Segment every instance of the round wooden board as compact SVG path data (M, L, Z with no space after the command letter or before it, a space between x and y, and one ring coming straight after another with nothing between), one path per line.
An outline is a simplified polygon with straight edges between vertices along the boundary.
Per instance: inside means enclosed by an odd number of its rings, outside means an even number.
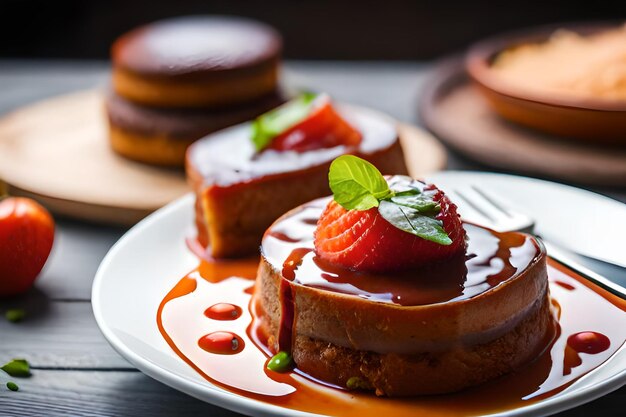
M465 72L463 60L457 57L443 62L437 68L432 78L427 82L420 104L420 116L425 125L442 141L461 153L479 162L508 171L514 171L544 177L591 185L626 187L626 148L594 147L563 140L515 125L502 119L493 113L486 102L470 82Z
M46 100L18 110L0 119L0 178L6 182L10 194L32 197L40 201L54 213L90 221L128 226L135 223L148 214L189 191L182 171L152 167L124 159L112 152L108 144L107 127L101 92L90 90ZM419 177L446 167L446 155L442 145L428 133L413 126L400 125L401 139L411 174Z

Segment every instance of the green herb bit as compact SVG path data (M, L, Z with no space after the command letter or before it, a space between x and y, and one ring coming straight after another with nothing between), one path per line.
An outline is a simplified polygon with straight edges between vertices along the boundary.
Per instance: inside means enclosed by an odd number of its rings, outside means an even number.
M424 215L419 211L409 207L398 205L388 201L382 201L378 209L381 216L390 223L396 227L404 231L415 235L426 240L434 242L445 246L450 245L452 241L443 228L443 223L435 218Z
M267 368L272 371L277 372L283 373L289 371L292 367L293 360L290 354L284 351L281 351L275 355L268 361Z
M16 323L22 321L25 316L25 311L21 309L11 309L7 311L6 310L5 317L9 322Z
M11 376L18 377L26 377L30 376L30 366L28 362L24 359L14 359L4 365L0 369L1 369Z
M437 214L441 209L440 205L433 200L431 196L419 193L417 189L411 194L396 195L388 200L397 205L411 208L425 214Z
M19 390L19 386L15 383L11 381L10 381L6 383L7 388L12 391L14 391L14 392Z
M368 390L372 389L372 387L368 382L364 380L359 377L352 377L348 379L346 383L346 387L351 390L361 389L364 390Z
M434 217L441 209L440 205L432 198L436 193L429 191L423 191L409 184L408 189L396 191L391 190L385 178L374 165L360 158L350 155L344 155L334 160L331 164L329 174L329 185L333 193L335 201L347 210L366 210L377 207L381 216L396 228L441 245L449 245L453 242L443 228L443 223Z
M373 207L377 207L380 200L393 196L393 192L390 190L386 180L374 165L362 159L352 155L344 155L335 159L331 164L329 172L329 185L333 193L335 201L346 209L367 210Z
M268 147L274 138L292 127L304 119L309 115L312 104L317 95L313 93L304 93L296 98L260 116L252 122L252 130L251 139L256 151L259 152Z

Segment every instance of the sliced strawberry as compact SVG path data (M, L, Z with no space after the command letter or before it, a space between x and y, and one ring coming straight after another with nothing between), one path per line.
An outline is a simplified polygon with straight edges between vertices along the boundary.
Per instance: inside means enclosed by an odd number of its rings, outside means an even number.
M355 146L359 144L361 140L361 133L355 129L336 112L328 98L322 96L322 100L319 104L308 117L274 138L268 148L280 151L292 150L299 152L303 152L317 149L328 148L340 145L351 146Z
M465 232L455 206L444 193L433 185L429 185L424 190L435 190L434 200L442 207L435 219L442 221L444 229L452 241L452 244L445 246L426 240L397 228L383 218L376 207L364 211L346 210L333 200L328 205L318 221L314 242L317 255L327 261L353 270L379 273L411 269L433 262L441 261L464 251L466 247Z

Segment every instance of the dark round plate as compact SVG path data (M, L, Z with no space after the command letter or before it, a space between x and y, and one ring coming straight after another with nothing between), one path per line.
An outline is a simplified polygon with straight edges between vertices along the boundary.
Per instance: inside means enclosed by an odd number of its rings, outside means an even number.
M471 82L465 70L463 57L453 57L440 63L425 84L419 107L419 112L423 124L445 143L459 152L477 161L503 170L591 185L626 187L626 149L601 147L571 141L525 128L507 121L496 114Z

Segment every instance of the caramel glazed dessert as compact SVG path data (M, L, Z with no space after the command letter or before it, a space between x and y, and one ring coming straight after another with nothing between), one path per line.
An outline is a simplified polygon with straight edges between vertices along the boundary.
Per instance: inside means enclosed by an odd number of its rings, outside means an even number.
M109 121L110 140L113 150L126 158L154 165L183 166L187 147L193 142L210 133L254 118L284 102L278 88L278 73L283 40L274 29L262 23L243 18L211 16L196 16L175 18L157 22L132 30L116 40L111 49L112 69L112 90L106 98L106 108Z
M334 198L322 198L303 205L282 216L265 232L252 307L259 323L261 338L275 355L268 363L268 369L276 369L276 361L290 361L299 370L324 383L344 388L370 390L381 396L408 396L454 392L491 380L517 369L539 357L555 338L556 326L549 297L545 247L533 236L516 232L500 233L478 226L461 222L455 206L440 189L404 176L383 177L372 165L354 156L341 156L330 167L329 179Z
M335 106L327 95L303 94L280 107L261 116L252 123L246 123L211 134L190 146L187 153L186 170L189 183L196 194L196 216L197 240L206 251L206 255L215 258L230 258L256 255L264 232L276 219L287 211L306 202L329 194L327 175L330 164L335 157L345 154L354 154L366 159L385 172L403 174L407 172L394 121L376 111L350 106Z

